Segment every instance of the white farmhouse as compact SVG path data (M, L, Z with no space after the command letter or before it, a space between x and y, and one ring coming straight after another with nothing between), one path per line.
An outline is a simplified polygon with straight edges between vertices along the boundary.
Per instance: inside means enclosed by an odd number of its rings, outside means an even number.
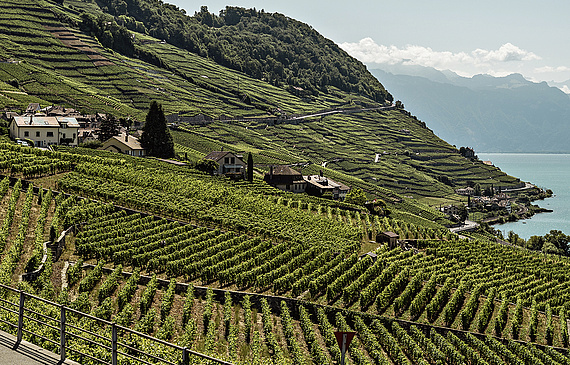
M27 139L32 140L37 147L45 147L51 145L64 145L77 146L78 142L78 130L80 126L75 118L71 117L58 117L32 116L15 116L11 119L9 128L10 132L10 137L16 139Z

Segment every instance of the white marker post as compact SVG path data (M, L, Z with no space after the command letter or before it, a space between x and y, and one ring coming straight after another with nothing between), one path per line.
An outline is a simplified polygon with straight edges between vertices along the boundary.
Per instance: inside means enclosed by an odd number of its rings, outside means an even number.
M334 332L338 344L341 350L341 360L340 365L345 365L345 354L356 332L348 332L336 331L338 332Z

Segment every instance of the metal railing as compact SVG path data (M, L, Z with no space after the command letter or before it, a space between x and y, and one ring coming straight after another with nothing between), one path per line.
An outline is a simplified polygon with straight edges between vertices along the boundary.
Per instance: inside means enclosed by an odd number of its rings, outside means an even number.
M116 365L120 358L130 361L151 365L158 363L176 365L189 365L191 360L205 360L209 363L233 365L232 363L211 357L148 335L117 324L82 312L11 287L0 284L0 309L12 314L12 318L17 318L17 324L5 319L0 316L0 322L16 330L16 347L20 344L25 334L41 339L40 344L44 341L51 344L58 349L61 361L67 360L67 353L75 353L81 357L103 364ZM162 346L171 352L178 353L175 357L177 362L164 358L159 355L149 353L148 348L142 349L136 347L137 338L143 339L153 344ZM38 301L59 310L59 318L45 314L26 306L32 300ZM71 345L80 342L87 344L94 349L100 348L108 355L106 359L98 358L97 354L101 351L93 351L89 353ZM59 334L57 339L45 337L33 329L33 323ZM92 328L86 329L80 322L89 320L96 324L99 329L96 334ZM10 293L16 294L17 302L8 300ZM68 317L77 317L77 321L68 321Z

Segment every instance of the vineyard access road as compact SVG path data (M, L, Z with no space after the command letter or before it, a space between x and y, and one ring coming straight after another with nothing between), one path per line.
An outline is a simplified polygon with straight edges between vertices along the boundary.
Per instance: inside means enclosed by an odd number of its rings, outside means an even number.
M464 231L472 231L476 229L479 225L479 224L473 221L466 220L461 226L457 227L450 228L450 231L454 233L456 233Z

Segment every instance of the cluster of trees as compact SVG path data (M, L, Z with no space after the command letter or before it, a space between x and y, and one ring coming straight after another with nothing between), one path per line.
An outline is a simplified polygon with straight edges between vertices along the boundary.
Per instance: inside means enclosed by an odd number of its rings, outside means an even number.
M103 46L114 50L131 57L135 52L135 48L132 35L125 26L122 26L117 23L112 16L106 15L100 15L97 17L89 13L82 13L80 27L82 31L92 34L96 37Z
M323 37L310 26L280 14L228 6L217 15L209 12L205 5L192 16L187 16L184 11L175 6L158 1L148 0L96 0L102 9L119 19L123 19L123 24L131 30L147 30L149 34L179 47L209 58L226 67L243 72L257 79L264 79L277 86L293 86L303 89L309 93L327 92L331 85L344 91L358 93L380 102L394 100L376 78L369 73L364 65L350 56L333 42Z
M532 236L527 240L523 239L517 234L512 231L509 231L507 239L510 243L528 248L529 250L541 251L545 253L556 254L570 256L570 249L569 245L570 241L570 236L569 236L558 230L551 230L549 233L543 236Z

